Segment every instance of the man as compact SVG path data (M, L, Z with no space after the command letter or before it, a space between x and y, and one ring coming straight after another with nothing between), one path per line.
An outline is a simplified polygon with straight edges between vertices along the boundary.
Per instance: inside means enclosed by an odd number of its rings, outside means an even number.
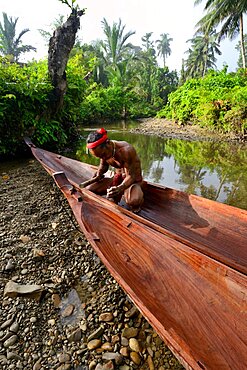
M121 200L122 195L124 195L126 203L134 213L140 211L143 200L143 189L145 182L143 181L140 160L133 146L124 141L118 141L108 140L107 131L103 128L91 133L90 133L87 139L87 147L93 156L100 158L100 164L98 170L95 175L97 181L86 188L98 194L107 194L107 198L113 199L116 204ZM112 178L103 178L103 176L108 170L110 165L115 168L115 176Z

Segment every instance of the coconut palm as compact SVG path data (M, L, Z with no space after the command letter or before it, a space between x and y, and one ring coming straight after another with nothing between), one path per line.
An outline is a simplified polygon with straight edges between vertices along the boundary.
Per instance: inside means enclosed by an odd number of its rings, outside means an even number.
M3 11L3 25L0 21L0 31L1 47L0 52L5 56L9 56L12 62L18 62L20 55L24 53L28 52L32 50L36 51L36 48L30 45L22 45L22 41L21 39L23 35L30 31L29 29L25 29L21 31L19 35L16 38L16 25L19 18L15 18L10 17L5 13Z
M215 53L219 55L221 54L217 40L218 36L215 31L204 34L199 34L186 42L191 42L191 47L186 53L189 55L187 60L185 62L186 74L187 78L190 77L203 77L209 69L212 69L216 67L216 60Z
M107 61L115 67L120 62L125 58L126 54L132 47L131 43L126 43L130 36L134 35L136 31L130 31L124 34L125 25L121 25L123 24L120 18L118 23L114 22L112 28L105 19L105 17L102 22L104 34L105 34L106 38L101 44L104 50Z
M171 55L171 53L170 42L174 40L171 38L169 38L169 34L168 33L164 33L160 35L161 39L157 40L156 41L157 45L158 53L159 56L163 57L164 66L165 68L166 57L170 55Z
M199 21L197 25L199 30L208 32L210 30L216 29L216 27L220 26L220 30L218 34L219 40L220 41L225 37L229 37L230 40L232 40L240 33L240 37L241 51L243 63L243 68L246 68L245 46L244 43L243 16L247 11L247 0L207 0L204 11L207 11L206 15ZM195 5L200 3L204 0L196 0Z

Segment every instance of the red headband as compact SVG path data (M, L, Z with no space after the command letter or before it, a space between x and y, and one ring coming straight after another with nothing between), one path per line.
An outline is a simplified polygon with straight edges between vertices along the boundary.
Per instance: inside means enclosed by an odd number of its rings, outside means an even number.
M87 148L90 149L94 148L106 141L108 139L107 132L104 128L102 128L96 131L96 132L104 135L101 138L94 142L87 143Z

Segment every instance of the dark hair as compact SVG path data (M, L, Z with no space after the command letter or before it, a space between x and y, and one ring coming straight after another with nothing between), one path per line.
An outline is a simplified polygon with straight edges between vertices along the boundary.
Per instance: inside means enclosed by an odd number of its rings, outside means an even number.
M88 136L87 139L87 143L92 143L98 140L103 137L103 134L102 134L97 131L93 131L95 132L91 132ZM105 140L102 144L98 145L103 148L104 147L105 147L108 140L107 138L106 141Z

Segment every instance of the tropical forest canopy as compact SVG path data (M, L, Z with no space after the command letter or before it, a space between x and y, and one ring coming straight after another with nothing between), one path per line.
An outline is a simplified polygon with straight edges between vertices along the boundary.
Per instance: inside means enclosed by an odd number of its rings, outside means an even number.
M131 38L135 32L127 30L121 19L111 24L102 16L103 39L87 44L80 42L73 34L72 41L74 45L67 59L63 59L64 69L60 83L64 87L58 109L50 109L55 104L54 93L57 89L57 79L47 62L51 60L52 51L50 46L48 60L34 61L24 64L19 62L20 56L35 48L31 45L23 45L22 36L30 31L26 28L17 34L18 18L3 13L0 25L0 100L0 155L16 154L22 147L23 136L28 135L38 144L60 148L75 140L79 128L86 122L112 120L123 118L135 118L155 116L168 118L183 123L197 124L226 132L233 131L243 138L247 131L247 88L245 35L243 28L243 16L247 10L247 1L205 0L205 16L198 23L196 32L188 42L188 47L181 71L169 70L165 63L172 52L172 36L164 31L158 40L154 40L152 31L143 35L141 45L131 44ZM239 36L238 48L239 52L239 71L228 73L226 65L220 72L216 68L217 55L221 54L220 43L225 36L231 38ZM54 21L56 30L61 29L65 23L86 14L85 10L80 11L75 0L59 0L69 6L71 14L67 21L60 17ZM41 30L42 34L51 42L53 33L52 29L47 31ZM157 63L160 56L162 60L162 67Z

